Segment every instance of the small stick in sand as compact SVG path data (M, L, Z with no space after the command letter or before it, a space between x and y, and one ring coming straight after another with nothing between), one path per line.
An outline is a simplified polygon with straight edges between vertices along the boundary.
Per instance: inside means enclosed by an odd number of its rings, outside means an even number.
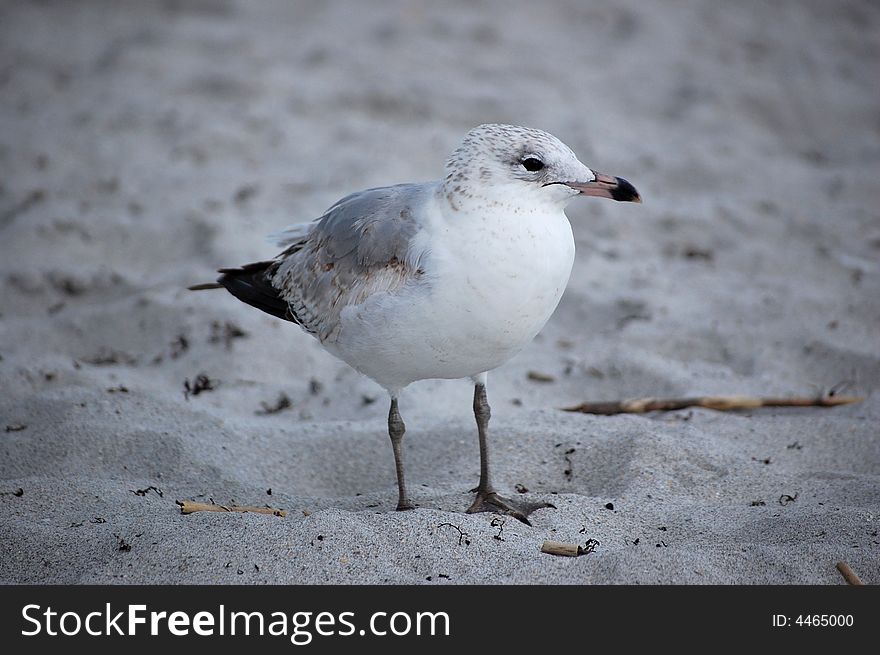
M858 586L863 586L864 584L858 576L847 563L842 561L837 563L836 567L849 585Z
M176 501L181 508L181 514L189 514L197 512L241 512L245 513L250 512L285 517L287 514L286 510L268 507L230 506L189 501Z
M548 540L543 542L541 549L541 552L554 555L573 557L583 554L583 550L581 546L577 544L571 544Z
M565 411L604 415L611 415L625 413L643 413L653 411L670 411L693 407L699 407L723 411L751 409L762 407L828 407L863 402L863 397L823 395L819 397L767 398L747 396L710 396L670 399L644 398L605 402L587 402L571 407L561 408Z
M554 376L544 373L536 371L530 370L527 374L527 379L538 382L549 383L555 382L556 378Z
M575 557L586 554L592 553L599 542L593 539L589 539L585 546L549 540L544 541L541 548L541 552L554 555L571 557Z

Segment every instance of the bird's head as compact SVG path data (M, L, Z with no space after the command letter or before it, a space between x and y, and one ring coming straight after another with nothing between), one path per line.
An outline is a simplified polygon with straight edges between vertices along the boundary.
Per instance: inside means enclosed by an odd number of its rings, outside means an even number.
M625 179L596 172L580 162L572 150L553 135L537 129L501 124L485 124L472 129L447 161L444 185L447 192L466 197L470 194L487 195L489 187L493 189L492 195L514 195L541 203L564 205L579 195L602 197L620 201L641 202L641 197L633 186Z

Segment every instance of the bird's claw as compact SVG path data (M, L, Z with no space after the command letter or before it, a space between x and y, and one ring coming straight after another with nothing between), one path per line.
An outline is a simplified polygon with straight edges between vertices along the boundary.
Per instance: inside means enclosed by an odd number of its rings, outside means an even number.
M515 501L501 496L494 492L484 492L478 490L477 495L471 506L467 509L467 513L490 512L511 516L530 526L529 515L538 509L547 508L555 508L554 504L543 502Z

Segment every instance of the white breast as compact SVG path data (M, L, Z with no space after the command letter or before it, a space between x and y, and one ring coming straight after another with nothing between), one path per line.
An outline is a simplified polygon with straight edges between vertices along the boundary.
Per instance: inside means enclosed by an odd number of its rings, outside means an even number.
M418 379L470 377L503 364L532 340L551 316L564 292L572 267L575 249L570 224L561 209L542 207L529 208L494 206L466 213L433 211L418 239L422 240L424 279L405 287L399 294L376 297L343 312L340 336L331 351L355 368L390 389L398 389Z

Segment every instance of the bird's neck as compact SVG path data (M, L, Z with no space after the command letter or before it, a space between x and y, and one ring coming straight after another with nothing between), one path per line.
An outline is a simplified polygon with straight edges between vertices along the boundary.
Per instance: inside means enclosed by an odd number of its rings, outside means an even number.
M447 179L437 186L437 200L448 220L455 222L470 220L476 216L497 216L499 220L515 220L517 216L526 219L532 216L563 215L563 206L544 197L524 191L519 184L502 184L482 185Z

